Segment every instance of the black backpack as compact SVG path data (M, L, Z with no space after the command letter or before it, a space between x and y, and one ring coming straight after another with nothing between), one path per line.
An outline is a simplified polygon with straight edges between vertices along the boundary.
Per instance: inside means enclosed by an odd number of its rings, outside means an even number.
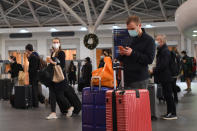
M181 67L181 63L180 59L176 54L175 52L171 51L170 54L170 68L171 74L174 78L174 76L178 76L180 72Z

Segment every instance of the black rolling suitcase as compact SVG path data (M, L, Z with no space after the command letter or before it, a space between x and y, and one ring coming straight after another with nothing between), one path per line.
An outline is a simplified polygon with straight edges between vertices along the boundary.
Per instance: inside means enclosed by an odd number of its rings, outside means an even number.
M165 99L163 94L163 90L161 84L157 84L157 97L159 101L160 104L162 101L165 102Z
M81 102L79 98L75 92L75 91L72 86L68 85L64 94L65 94L65 97L69 100L70 104L74 107L74 109L73 113L75 114L79 114L79 113L81 110Z
M3 99L3 93L4 83L3 79L0 79L0 99Z
M4 83L3 94L3 99L5 100L9 100L11 93L12 87L12 83L10 79L4 79Z
M79 114L79 113L81 110L81 102L77 95L72 87L68 85L65 90L64 95L68 100L70 103L72 107L73 105L74 109L73 113L75 114ZM57 103L59 106L61 113L65 114L66 112L67 114L67 111L62 103L57 99Z
M154 84L149 84L148 87L149 95L150 99L151 113L151 117L156 117L156 113L155 100L155 88Z
M12 84L10 79L0 79L0 99L7 100L9 100L11 94Z
M26 109L30 107L32 107L32 90L31 86L15 86L14 102L14 107L17 108L22 109Z

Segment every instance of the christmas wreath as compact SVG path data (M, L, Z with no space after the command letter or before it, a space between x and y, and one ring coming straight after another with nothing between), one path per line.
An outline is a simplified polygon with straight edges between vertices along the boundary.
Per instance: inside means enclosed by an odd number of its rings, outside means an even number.
M84 39L84 43L85 47L91 50L95 49L97 46L99 42L98 37L94 34L90 34L92 33L85 35Z

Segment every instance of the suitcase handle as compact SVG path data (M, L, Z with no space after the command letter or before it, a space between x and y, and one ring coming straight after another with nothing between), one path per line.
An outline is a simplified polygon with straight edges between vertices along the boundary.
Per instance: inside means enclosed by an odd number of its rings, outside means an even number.
M121 72L121 87L123 91L124 89L124 68L121 66L119 61L114 61L113 63L114 77L114 90L116 90L117 89L116 84L116 70L117 72L120 68Z
M101 77L99 76L93 76L91 79L91 85L90 89L93 90L93 85L94 87L93 83L93 79L99 79L99 92L101 89Z

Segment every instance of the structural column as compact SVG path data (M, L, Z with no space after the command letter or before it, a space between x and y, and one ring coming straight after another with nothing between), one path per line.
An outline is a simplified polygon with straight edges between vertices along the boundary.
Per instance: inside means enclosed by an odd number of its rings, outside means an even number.
M0 36L0 61L2 58L2 36Z
M181 46L180 47L181 51L186 50L185 43L185 39L183 34L181 34L181 44L180 42Z
M191 41L191 55L192 57L195 56L195 46L194 41Z
M6 58L5 45L5 40L3 39L1 39L1 54L2 60L5 60Z
M37 41L37 52L40 54L38 55L43 55L45 57L47 56L47 40L40 37ZM45 59L45 58L44 58L44 59Z
M86 57L90 57L92 62L93 70L96 69L96 50L90 50L85 47L83 41L83 37L81 37L80 40L80 59L82 60L86 58Z
M192 56L192 44L191 40L187 38L187 52L188 56Z

